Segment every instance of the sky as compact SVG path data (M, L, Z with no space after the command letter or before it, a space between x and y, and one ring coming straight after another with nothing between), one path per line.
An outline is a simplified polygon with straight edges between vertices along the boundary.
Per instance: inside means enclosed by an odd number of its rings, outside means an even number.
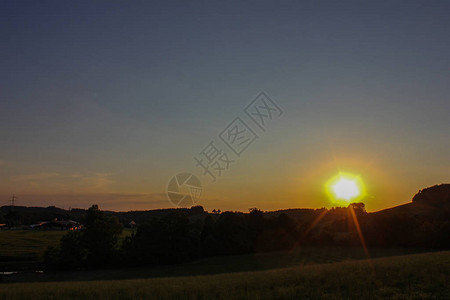
M450 5L448 1L121 1L10 1L0 0L0 142L0 205L7 205L12 193L18 197L16 205L85 208L97 203L102 209L123 211L175 207L166 194L170 178L186 171L201 181L202 192L197 204L207 209L242 211L255 207L265 210L332 207L338 205L325 194L325 184L341 171L359 176L365 187L364 203L370 212L409 202L418 189L450 181L450 99ZM257 138L237 156L219 136L233 127L237 116ZM259 102L260 91L280 108L267 118L263 129L245 113L245 108ZM206 153L210 143L231 162L221 172L211 167L215 180L195 161Z

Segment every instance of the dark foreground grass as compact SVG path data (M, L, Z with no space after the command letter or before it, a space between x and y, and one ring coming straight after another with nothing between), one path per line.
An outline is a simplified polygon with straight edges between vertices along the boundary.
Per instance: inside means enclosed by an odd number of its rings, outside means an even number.
M175 277L199 275L208 275L224 273L259 271L308 265L339 262L349 260L365 259L366 255L362 247L317 247L310 246L306 247L298 247L289 251L264 253L258 253L229 256L210 257L186 263L180 264L160 266L145 266L130 268L110 269L51 271L45 271L44 273L24 272L12 275L3 276L2 281L7 282L68 281L88 281L134 279L143 278L168 277ZM381 248L371 248L369 251L371 258L379 257L394 256L425 252L425 249Z
M265 271L234 273L216 275L181 277L103 281L24 283L0 284L0 299L7 299L450 299L449 277L450 273L450 251L372 259L370 264L366 260L310 265Z

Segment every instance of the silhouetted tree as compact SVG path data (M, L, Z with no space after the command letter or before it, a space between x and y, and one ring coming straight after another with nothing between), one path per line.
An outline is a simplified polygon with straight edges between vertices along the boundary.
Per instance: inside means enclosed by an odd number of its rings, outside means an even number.
M116 216L107 216L104 212L100 211L97 205L93 205L88 211L84 222L85 228L82 232L81 240L83 248L85 248L87 252L87 257L86 257L88 265L93 266L103 266L114 260L117 253L118 245L118 241L122 232L122 226Z
M48 265L58 265L65 268L73 268L85 266L90 266L94 267L103 266L107 266L116 261L118 250L118 240L122 232L122 227L116 216L107 216L104 212L100 211L97 205L93 205L87 212L84 222L85 227L82 229L68 232L61 240L59 249L49 248L45 255L45 259Z
M190 223L186 215L181 213L174 213L160 218L154 218L138 227L136 234L132 237L126 250L132 263L161 264L178 263L190 260L200 256L200 248L201 224L197 223Z

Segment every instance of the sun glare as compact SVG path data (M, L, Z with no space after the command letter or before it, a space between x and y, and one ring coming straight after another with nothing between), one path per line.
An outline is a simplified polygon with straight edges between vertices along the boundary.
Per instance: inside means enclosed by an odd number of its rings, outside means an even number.
M336 196L336 198L340 199L340 198L344 199L348 201L355 197L359 195L360 192L358 187L355 181L344 178L342 178L332 186L333 191Z
M333 202L344 203L348 203L359 199L364 196L364 186L359 176L343 173L342 172L327 182L326 187L326 191L329 196Z

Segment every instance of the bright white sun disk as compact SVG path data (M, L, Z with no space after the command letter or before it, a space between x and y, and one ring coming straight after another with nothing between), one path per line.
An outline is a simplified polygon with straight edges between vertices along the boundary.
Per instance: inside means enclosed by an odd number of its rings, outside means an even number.
M340 178L332 187L332 189L335 195L338 199L344 199L348 201L353 198L358 196L360 193L360 191L356 182L356 181L344 178Z

